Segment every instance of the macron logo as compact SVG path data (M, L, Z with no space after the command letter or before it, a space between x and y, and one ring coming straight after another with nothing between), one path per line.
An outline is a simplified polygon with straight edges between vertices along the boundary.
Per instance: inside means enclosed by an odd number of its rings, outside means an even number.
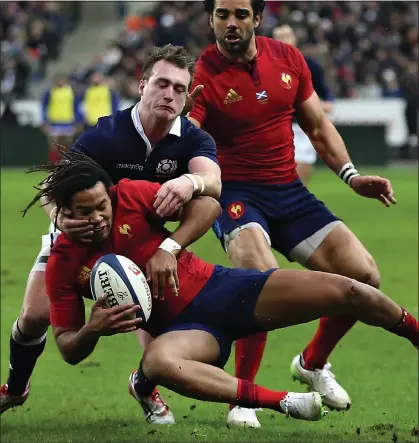
M143 170L143 166L139 164L117 164L117 168L120 169L124 169L139 170L139 171Z

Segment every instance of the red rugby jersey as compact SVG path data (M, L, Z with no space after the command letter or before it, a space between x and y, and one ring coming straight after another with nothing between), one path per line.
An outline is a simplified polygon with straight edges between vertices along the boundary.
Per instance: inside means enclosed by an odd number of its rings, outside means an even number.
M310 72L302 54L293 46L265 37L256 37L257 55L250 63L237 62L229 60L220 53L215 45L209 46L199 59L192 89L198 84L204 84L204 89L190 113L215 140L223 181L248 181L269 184L286 183L297 179L293 140L292 117L296 105L308 99L314 92Z
M60 235L53 246L46 270L46 278L47 292L51 301L50 318L52 326L77 329L84 325L85 318L83 297L91 298L89 280L92 267L98 258L108 253L113 253L125 256L133 261L145 272L145 265L161 243L171 233L163 227L164 221L156 215L153 205L156 194L161 185L144 181L133 181L124 178L110 190L115 210L112 232L106 242L96 245L74 245L64 233ZM142 326L154 336L160 331L192 301L206 283L212 274L214 266L200 259L184 249L178 256L179 295L175 297L167 286L164 300L153 299L151 316L146 324Z

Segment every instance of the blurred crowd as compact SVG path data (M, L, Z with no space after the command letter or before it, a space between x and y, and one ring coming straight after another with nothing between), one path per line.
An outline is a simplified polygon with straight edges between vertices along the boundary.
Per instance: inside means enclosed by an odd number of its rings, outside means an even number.
M308 2L298 2L268 1L259 34L271 36L275 27L284 23L290 24L298 35L300 50L316 59L324 66L331 89L336 97L358 97L362 98L403 97L412 101L418 98L418 4L414 2L326 2L322 1ZM115 41L109 43L103 52L95 56L90 65L81 71L73 73L75 83L86 81L91 71L98 70L110 78L111 85L126 99L137 99L138 81L142 74L141 67L150 46L169 43L186 46L197 58L205 46L212 41L212 34L208 24L208 16L204 13L202 2L156 2L156 8L146 16L132 15L125 18L125 28Z
M0 29L1 39L1 85L2 99L7 101L8 97L23 98L27 95L31 83L44 79L48 62L59 58L61 54L61 48L64 37L74 26L74 14L68 14L77 2L35 1L8 1L1 3L1 25Z

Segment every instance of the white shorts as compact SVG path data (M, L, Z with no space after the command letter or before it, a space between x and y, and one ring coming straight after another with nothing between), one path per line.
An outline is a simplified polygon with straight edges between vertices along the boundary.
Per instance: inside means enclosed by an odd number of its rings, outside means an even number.
M51 248L55 242L55 241L60 234L62 232L54 229L54 224L51 222L49 229L49 233L42 236L41 243L41 249L39 253L31 270L31 272L36 271L45 272L47 263L49 257L51 252Z
M300 127L299 125L294 123L292 127L294 134L295 156L295 160L297 163L312 164L316 163L317 154L309 138Z

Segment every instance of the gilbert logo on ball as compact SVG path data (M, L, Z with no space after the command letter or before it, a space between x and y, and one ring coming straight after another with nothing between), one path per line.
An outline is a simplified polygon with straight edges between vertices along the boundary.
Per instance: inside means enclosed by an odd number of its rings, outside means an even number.
M107 254L98 259L94 265L90 277L90 284L92 296L95 301L106 294L107 300L106 306L111 307L132 304L136 304L140 306L141 310L136 312L136 318L141 317L145 322L149 319L152 307L152 301L151 292L145 277L141 270L136 264L126 257L114 254Z

